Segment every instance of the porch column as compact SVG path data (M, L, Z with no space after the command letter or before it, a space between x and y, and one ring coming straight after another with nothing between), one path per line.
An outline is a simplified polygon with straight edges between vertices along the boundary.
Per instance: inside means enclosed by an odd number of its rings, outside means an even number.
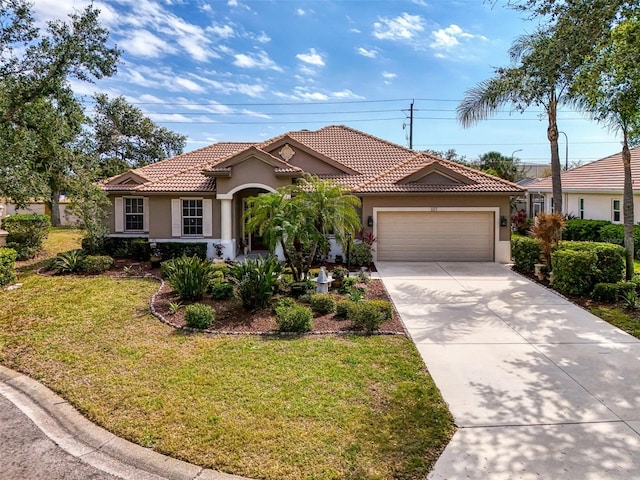
M221 202L221 241L232 241L232 201L233 195L224 194L220 194L216 196Z

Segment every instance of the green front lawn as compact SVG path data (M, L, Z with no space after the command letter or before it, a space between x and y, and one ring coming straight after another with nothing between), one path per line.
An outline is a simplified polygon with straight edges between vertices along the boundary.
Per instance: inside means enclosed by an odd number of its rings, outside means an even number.
M119 435L163 453L204 466L259 479L422 479L454 432L452 419L410 339L395 336L301 337L212 336L180 333L162 324L148 313L148 300L158 286L156 281L130 278L44 277L24 272L19 279L24 287L13 291L0 291L0 363L30 374L66 398L90 419Z

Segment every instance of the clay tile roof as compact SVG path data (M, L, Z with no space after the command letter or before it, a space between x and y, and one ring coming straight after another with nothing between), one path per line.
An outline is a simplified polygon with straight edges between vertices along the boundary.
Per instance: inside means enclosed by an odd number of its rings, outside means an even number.
M561 173L561 182L563 191L599 191L606 190L623 191L624 181L622 154L620 152ZM634 189L640 189L635 182L640 180L640 147L636 147L631 150L631 161L632 177L634 181ZM531 191L537 190L548 191L552 190L551 177L547 177L536 180L526 186Z
M327 179L331 179L355 192L366 193L436 192L521 193L524 189L514 184L443 159L415 151L345 126L328 126L315 131L302 130L289 132L261 143L218 143L132 171L136 175L149 181L140 185L119 184L108 185L109 179L102 184L106 190L149 192L215 192L215 179L202 172L227 172L225 161L231 159L245 151L258 150L270 156L268 149L286 137L319 154L318 158L324 158L345 166L347 170L357 174L343 173L319 176ZM435 162L469 181L452 184L427 184L423 182L400 181ZM301 169L275 158L280 165L275 168L276 174L301 173Z

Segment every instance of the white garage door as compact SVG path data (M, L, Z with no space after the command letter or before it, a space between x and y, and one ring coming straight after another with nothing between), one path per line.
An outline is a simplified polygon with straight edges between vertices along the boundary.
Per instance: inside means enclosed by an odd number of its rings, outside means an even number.
M377 259L381 261L494 261L494 212L455 212L383 211L377 213L377 241L375 247L377 251Z

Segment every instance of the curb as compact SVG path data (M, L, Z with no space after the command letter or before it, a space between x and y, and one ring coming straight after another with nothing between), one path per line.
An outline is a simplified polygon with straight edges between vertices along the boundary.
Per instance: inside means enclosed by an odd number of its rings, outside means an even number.
M163 455L123 439L90 422L65 400L43 385L27 376L0 365L0 393L26 415L42 432L67 453L104 472L128 480L250 480L245 477L236 476L201 467Z

